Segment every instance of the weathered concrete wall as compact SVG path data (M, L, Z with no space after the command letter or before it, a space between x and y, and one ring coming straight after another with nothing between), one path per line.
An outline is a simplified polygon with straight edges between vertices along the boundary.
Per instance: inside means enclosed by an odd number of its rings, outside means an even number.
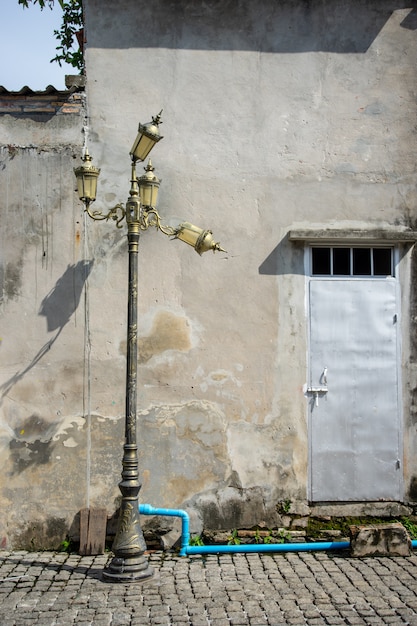
M187 507L192 513L193 530L279 523L286 501L294 512L307 513L308 457L307 401L304 393L307 371L304 250L288 240L288 231L295 228L415 228L416 98L416 2L383 2L220 1L119 0L116 20L113 1L86 0L88 118L86 132L90 152L101 169L98 197L93 209L104 210L127 198L129 187L129 152L139 121L146 122L163 107L162 139L151 156L161 182L159 210L167 218L177 216L211 229L229 253L199 257L189 248L152 230L142 235L140 249L138 401L142 499L156 506ZM87 220L74 193L72 170L81 142L81 116L70 123L72 137L60 143L56 122L2 121L2 186L1 249L4 268L1 343L3 459L2 507L12 510L0 531L10 544L28 530L30 520L68 525L82 506L105 506L111 514L117 503L123 431L126 332L127 254L125 230ZM415 264L409 247L404 246L400 265L403 315L403 380L405 501L416 500L415 403L414 291L410 291ZM49 127L58 135L46 139ZM5 147L8 143L35 148Z
M128 191L127 155L138 124L163 107L163 140L152 152L152 161L163 180L160 192L160 212L181 216L212 229L230 253L220 257L193 258L189 250L149 232L141 238L141 333L146 343L140 367L140 437L144 480L143 499L158 506L194 504L204 524L211 527L234 526L277 521L277 504L288 498L302 512L307 499L308 438L303 387L306 381L306 334L304 264L303 249L287 242L289 228L319 225L349 229L393 225L415 228L416 193L413 181L417 151L415 127L415 3L389 2L223 2L120 2L116 21L108 4L92 0L86 3L89 78L87 86L90 117L90 150L102 168L100 205L108 206ZM406 488L417 469L411 453L415 442L410 426L409 371L404 366ZM405 318L408 314L408 265L402 274ZM407 323L403 354L409 347Z
M139 120L145 122L163 108L162 142L153 150L152 161L162 181L159 208L164 215L184 216L192 222L212 228L229 254L199 259L179 244L165 241L156 233L145 233L141 245L140 332L143 338L139 382L141 462L144 480L142 498L158 506L194 504L205 524L214 527L257 524L260 520L276 521L279 502L288 498L302 512L307 501L308 441L304 387L306 380L306 345L304 252L286 240L288 229L318 226L362 229L393 225L415 228L416 199L414 176L417 148L414 122L415 110L416 2L276 2L158 1L151 3L121 0L115 20L113 3L89 0L86 4L90 151L102 169L98 205L108 207L128 193L128 153ZM406 494L417 468L411 452L416 442L411 428L409 387L414 376L404 362ZM409 254L405 248L402 277L404 317L408 319ZM107 332L107 317L94 317L95 342ZM95 396L101 398L100 413L113 414L111 403L101 395L98 372ZM408 360L410 338L406 327L403 352Z

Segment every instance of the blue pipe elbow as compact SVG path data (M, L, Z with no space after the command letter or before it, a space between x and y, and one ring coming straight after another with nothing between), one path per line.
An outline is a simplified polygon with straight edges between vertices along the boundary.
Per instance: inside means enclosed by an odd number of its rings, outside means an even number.
M187 554L186 549L189 545L190 536L189 529L189 516L187 512L183 510L175 509L171 509L155 508L148 504L139 504L139 513L146 515L156 515L178 517L182 518L182 524L181 543L180 556L184 556Z

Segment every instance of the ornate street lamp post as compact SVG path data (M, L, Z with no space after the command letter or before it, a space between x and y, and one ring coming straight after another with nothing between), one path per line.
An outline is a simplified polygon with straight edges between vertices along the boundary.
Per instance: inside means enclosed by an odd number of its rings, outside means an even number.
M161 138L159 130L161 112L150 123L143 125L139 124L138 134L130 152L131 160L131 183L130 194L125 206L119 204L109 210L107 214L91 210L90 204L96 200L97 182L100 169L93 166L91 157L86 149L82 165L74 170L77 179L78 195L87 208L85 210L93 220L115 220L117 228L122 228L121 222L126 218L129 261L127 327L127 355L125 418L125 440L123 448L122 471L122 479L119 485L122 496L117 530L112 548L114 556L103 572L103 578L108 581L127 582L144 580L152 576L153 572L145 555L146 547L140 523L139 510L139 495L140 489L137 441L137 368L138 356L137 331L138 263L138 252L140 233L153 226L168 236L182 240L192 246L200 255L207 250L224 251L213 239L211 231L198 228L187 222L182 223L175 228L163 225L156 207L157 197L160 182L156 176L150 159L142 177L136 178L136 162L145 160L154 146Z

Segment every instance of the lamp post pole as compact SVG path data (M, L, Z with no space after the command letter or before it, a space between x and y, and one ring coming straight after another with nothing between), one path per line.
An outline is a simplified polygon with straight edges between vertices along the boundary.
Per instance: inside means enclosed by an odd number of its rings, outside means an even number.
M127 348L125 414L125 442L123 448L122 471L122 479L119 485L122 497L116 534L112 548L114 557L102 573L105 580L120 582L147 579L153 575L153 571L144 555L146 548L139 517L139 495L140 489L137 438L137 349L138 255L140 232L140 206L137 181L132 178L132 185L126 209L129 269L128 274L127 340Z
M121 223L126 218L127 228L129 269L128 278L127 344L125 418L125 438L123 451L121 480L119 486L122 497L117 528L112 548L114 555L107 567L103 570L103 580L115 582L129 582L145 580L154 574L145 554L146 547L140 522L139 509L139 495L140 489L137 438L137 377L138 347L137 343L138 291L138 256L140 233L152 226L174 239L179 239L192 246L200 255L207 250L224 251L213 239L211 231L199 228L187 222L183 222L175 228L163 225L156 207L157 194L160 182L153 173L154 169L150 161L145 169L145 175L138 179L136 175L136 162L145 160L152 148L161 138L158 127L161 122L159 113L149 124L139 125L139 131L130 153L132 160L132 169L130 195L125 206L119 204L109 210L107 214L91 210L90 204L96 200L97 181L101 169L92 166L91 158L86 149L83 159L83 165L74 169L77 180L78 194L85 205L87 214L94 220L115 220L117 228L122 228Z

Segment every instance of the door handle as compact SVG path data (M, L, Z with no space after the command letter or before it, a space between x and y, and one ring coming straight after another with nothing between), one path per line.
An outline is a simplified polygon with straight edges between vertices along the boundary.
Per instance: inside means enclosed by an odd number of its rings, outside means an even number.
M312 393L315 401L315 406L318 406L318 402L320 394L325 394L329 391L327 387L308 387L307 389L307 393Z

